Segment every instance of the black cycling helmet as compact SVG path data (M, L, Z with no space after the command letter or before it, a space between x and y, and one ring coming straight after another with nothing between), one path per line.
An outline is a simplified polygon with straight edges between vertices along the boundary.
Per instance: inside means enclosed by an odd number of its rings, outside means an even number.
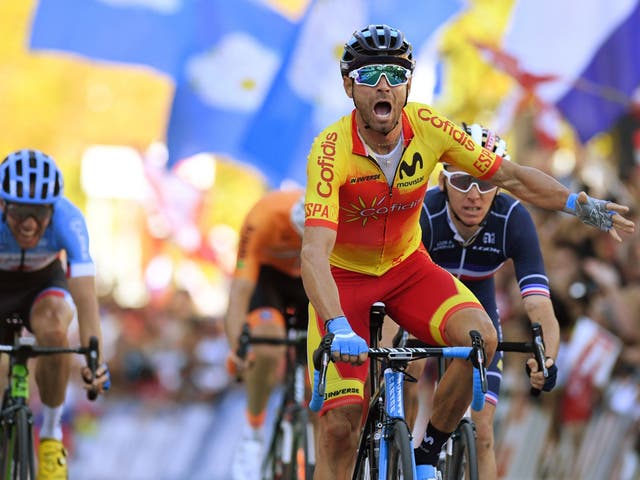
M350 40L345 44L343 54L340 61L341 75L346 76L351 71L365 65L378 63L399 65L413 71L415 64L412 53L412 46L405 38L401 31L386 25L370 25L360 30L354 32Z
M38 150L23 149L9 154L0 165L0 197L7 202L11 202L35 204L53 204L63 195L63 177L53 158Z

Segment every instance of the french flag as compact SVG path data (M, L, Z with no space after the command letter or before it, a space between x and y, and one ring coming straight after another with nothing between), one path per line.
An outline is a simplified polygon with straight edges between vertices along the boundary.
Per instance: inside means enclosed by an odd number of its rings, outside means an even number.
M516 104L533 98L540 114L538 126L553 136L555 118L560 114L574 129L579 139L584 143L600 132L609 130L618 118L630 108L634 92L640 87L640 0L517 0L513 7L511 19L500 49L478 44L492 63L514 77L519 86L505 110L514 113Z

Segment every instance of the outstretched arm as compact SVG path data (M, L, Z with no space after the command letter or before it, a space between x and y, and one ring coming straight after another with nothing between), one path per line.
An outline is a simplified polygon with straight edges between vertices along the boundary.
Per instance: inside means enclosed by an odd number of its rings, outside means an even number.
M635 232L635 223L621 216L629 211L629 207L610 202L605 202L589 197L583 192L574 195L564 186L552 177L535 168L523 166L507 161L503 161L500 167L492 177L491 182L507 190L517 197L526 202L544 209L564 211L578 216L583 222L610 232L616 240L621 241L618 230L628 233ZM611 212L610 226L607 222L609 216L606 212ZM602 216L597 215L601 210Z

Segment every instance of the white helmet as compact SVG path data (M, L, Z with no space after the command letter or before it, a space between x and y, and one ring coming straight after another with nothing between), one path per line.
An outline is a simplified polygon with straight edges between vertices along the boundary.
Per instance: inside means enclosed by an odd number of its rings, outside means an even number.
M463 121L462 126L466 133L471 136L472 140L477 144L479 144L495 153L504 159L510 161L510 156L507 152L507 143L494 132L485 128L479 124L467 124Z

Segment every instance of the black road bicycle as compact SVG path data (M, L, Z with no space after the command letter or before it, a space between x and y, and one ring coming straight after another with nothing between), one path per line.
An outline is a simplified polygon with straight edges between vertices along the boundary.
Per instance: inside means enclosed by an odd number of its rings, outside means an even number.
M476 427L471 417L470 410L467 410L457 427L443 447L439 460L438 469L442 474L444 480L479 480L479 472L476 441ZM510 352L533 353L539 366L542 366L544 376L547 377L548 373L544 367L545 349L542 329L539 323L532 323L531 328L531 342L498 342L497 351ZM409 338L407 332L400 328L393 341L394 346L423 347L427 345L417 339ZM438 357L438 379L442 378L446 367L446 358ZM532 388L531 395L536 396L540 394L540 390Z
M239 341L237 356L245 359L250 345L286 345L286 371L282 399L278 407L272 434L268 444L268 449L261 468L261 480L312 480L315 463L313 428L307 407L306 382L307 371L306 356L306 347L307 331L295 327L295 317L289 316L287 320L287 334L286 338L261 337L251 336L248 324L244 325Z
M84 355L94 378L96 374L98 358L98 340L95 336L91 338L88 346L71 348L41 347L36 345L34 337L21 335L22 323L14 318L7 322L14 330L14 345L0 345L0 353L8 353L9 361L8 384L4 392L0 409L0 473L2 480L35 480L35 451L33 429L33 414L28 404L29 398L29 376L28 363L29 359L44 355L63 354L77 354ZM90 390L87 394L90 400L95 400L97 393Z

